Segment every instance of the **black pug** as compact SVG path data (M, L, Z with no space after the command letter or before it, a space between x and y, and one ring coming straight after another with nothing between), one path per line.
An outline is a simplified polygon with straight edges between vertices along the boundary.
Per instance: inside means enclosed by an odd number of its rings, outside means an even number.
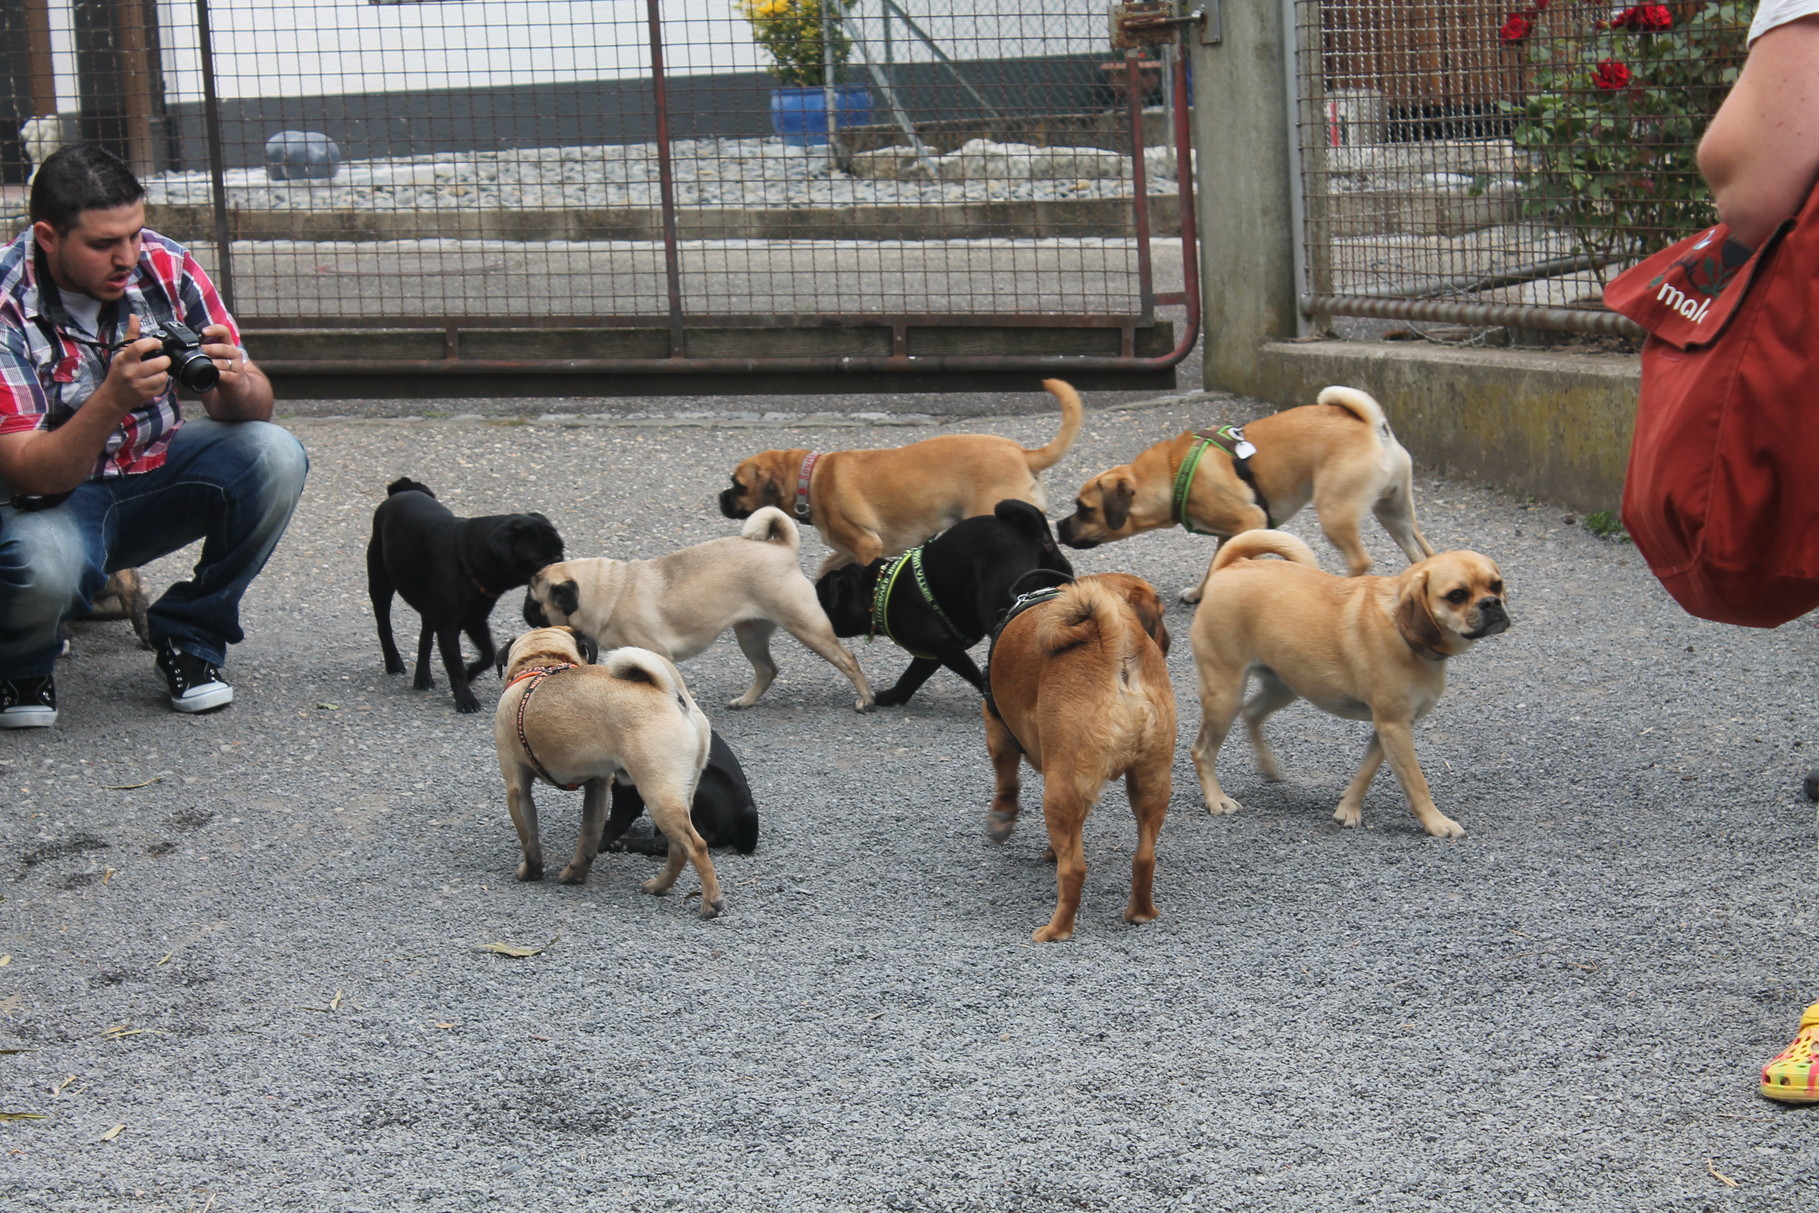
M730 847L742 854L751 854L757 845L759 824L754 798L735 754L717 731L711 733L710 753L692 802L690 819L709 847ZM645 801L634 786L623 784L615 777L610 787L611 812L603 830L600 851L628 851L664 857L668 852L668 840L656 829L630 840L622 840L627 828L645 812Z
M984 678L966 651L987 634L1017 594L1072 578L1072 566L1057 546L1045 515L1029 503L1009 498L998 503L993 514L963 520L921 546L922 568L932 606L909 559L904 560L887 592L883 620L875 619L880 577L893 563L885 558L864 566L849 564L826 574L816 582L818 599L840 637L882 633L912 654L912 662L893 687L876 694L877 705L890 706L905 704L937 668L945 666L984 692ZM1037 569L1052 572L1055 576L1028 576Z
M432 687L429 662L432 639L437 642L459 713L474 713L480 706L469 685L471 679L494 663L496 652L487 621L498 598L509 589L525 585L537 569L563 560L563 543L553 524L539 512L460 519L436 500L430 488L403 477L388 486L386 500L376 507L367 555L369 589L387 674L406 671L392 633L391 610L394 592L422 616L414 685L419 691ZM459 636L464 630L477 648L477 659L463 666Z

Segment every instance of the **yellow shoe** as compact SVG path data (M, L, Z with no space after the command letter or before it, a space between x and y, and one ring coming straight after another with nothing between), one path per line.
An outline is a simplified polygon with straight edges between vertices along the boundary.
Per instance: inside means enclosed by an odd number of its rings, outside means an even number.
M1762 1067L1759 1092L1766 1098L1787 1103L1819 1103L1819 1002L1807 1007L1801 1019L1799 1032L1786 1049Z

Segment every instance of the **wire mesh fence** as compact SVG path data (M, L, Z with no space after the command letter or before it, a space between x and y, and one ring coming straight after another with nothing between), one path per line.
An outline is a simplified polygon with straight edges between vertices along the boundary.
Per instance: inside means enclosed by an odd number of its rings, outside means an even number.
M1601 307L1602 282L1642 256L1715 221L1695 160L1697 140L1741 66L1752 5L1736 3L1617 4L1572 0L1297 0L1298 120L1305 222L1306 310L1315 315L1361 316L1536 330L1626 333L1629 324Z
M611 357L672 358L713 348L713 331L730 325L801 329L860 321L896 321L860 344L882 358L938 348L936 329L1019 321L1108 330L1112 356L1153 356L1154 305L1173 287L1179 289L1182 192L1172 114L1181 85L1163 64L1110 51L1105 9L1095 0L1036 0L1007 7L975 0L650 0L429 3L334 0L0 0L28 55L6 59L19 139L0 121L0 168L15 183L57 142L96 139L125 155L147 184L149 225L196 246L250 329L441 324L476 358L489 341L484 326L637 328ZM520 356L530 345L493 342Z

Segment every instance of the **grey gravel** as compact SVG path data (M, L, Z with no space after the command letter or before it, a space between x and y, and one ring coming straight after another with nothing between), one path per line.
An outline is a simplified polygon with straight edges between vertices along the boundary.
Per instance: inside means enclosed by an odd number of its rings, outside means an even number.
M1452 845L1422 835L1387 771L1365 799L1365 830L1341 832L1329 817L1364 743L1364 726L1294 706L1270 727L1290 781L1262 783L1241 739L1226 749L1223 778L1244 812L1208 817L1186 751L1199 719L1184 607L1169 612L1182 731L1150 925L1121 923L1133 829L1116 786L1087 826L1089 876L1075 940L1032 946L1055 894L1030 777L1025 822L1003 847L983 835L990 780L974 693L942 673L906 708L855 715L844 680L787 638L776 646L783 676L755 709L727 712L747 673L730 640L683 667L691 689L743 758L765 820L757 854L716 856L730 911L710 924L695 916L691 874L664 900L637 891L653 861L610 854L583 888L518 883L489 722L380 672L361 558L371 509L398 474L426 481L460 514L542 509L578 555L650 556L732 531L711 504L736 459L761 447L893 445L953 427L1043 442L1055 425L1039 395L1023 414L936 420L929 406L748 405L740 425L572 418L293 419L314 466L297 522L246 602L247 641L231 653L236 704L203 718L173 716L123 624L84 625L59 675L64 717L56 729L0 737L0 1049L0 1110L50 1118L0 1124L0 1204L11 1210L1142 1210L1791 1210L1819 1204L1812 1115L1759 1100L1754 1067L1781 1047L1819 986L1813 955L1814 812L1797 794L1813 743L1813 623L1749 632L1688 619L1657 588L1631 547L1594 537L1562 510L1419 469L1420 517L1435 544L1485 550L1508 576L1515 627L1451 664L1452 690L1416 736L1437 803L1470 832ZM1083 478L1180 429L1255 416L1256 402L1216 397L1112 408L1091 394L1085 434L1049 480L1057 514ZM1134 570L1172 593L1204 569L1208 541L1171 531L1079 554L1082 571ZM545 842L572 847L577 797L544 790ZM907 659L881 642L859 650L874 681L891 679ZM546 949L520 961L477 949L494 940ZM1402 561L1374 526L1365 538L1385 571ZM1290 525L1338 568L1306 515ZM493 619L500 637L517 631L510 597ZM858 411L915 424L856 428ZM148 570L158 586L182 575L170 559ZM764 412L840 412L823 424Z

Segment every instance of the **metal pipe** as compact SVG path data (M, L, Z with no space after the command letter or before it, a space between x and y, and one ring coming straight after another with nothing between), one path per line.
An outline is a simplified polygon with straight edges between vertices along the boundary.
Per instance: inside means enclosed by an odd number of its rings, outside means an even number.
M1596 270L1627 258L1616 254L1599 254L1563 257L1519 267L1473 275L1461 275L1444 278L1431 278L1372 288L1372 296L1391 298L1431 298L1446 293L1473 293L1523 284L1585 270Z
M1125 52L1126 92L1131 134L1133 220L1136 245L1140 317L1146 323L1154 319L1154 288L1149 227L1150 211L1147 193L1147 170L1144 141L1144 91L1138 50L1131 48Z
M1306 294L1300 297L1300 308L1310 316L1348 316L1415 321L1441 322L1641 337L1645 331L1628 318L1612 311L1511 304L1477 304L1446 300L1392 299L1364 296Z
M229 312L234 312L234 287L224 160L221 136L221 116L212 55L212 39L208 0L196 0L201 73L204 93L204 113L213 205L213 225L216 244L213 272L216 288Z
M660 0L647 0L647 8L655 108L656 140L667 288L668 322L672 357L685 357L686 335L683 314L677 211L675 200L660 8Z

